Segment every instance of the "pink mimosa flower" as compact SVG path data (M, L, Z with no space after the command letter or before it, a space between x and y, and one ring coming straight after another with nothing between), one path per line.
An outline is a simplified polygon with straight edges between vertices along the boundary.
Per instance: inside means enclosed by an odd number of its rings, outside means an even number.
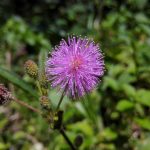
M70 38L68 38L68 42L67 42L63 39L58 46L54 48L54 49L51 54L51 57L49 57L46 63L46 74L48 79L51 83L52 88L53 87L58 87L65 91L67 95L73 99L75 99L83 96L84 94L89 92L93 90L98 84L100 80L100 77L102 77L104 73L104 63L103 56L98 45L96 45L93 41L79 37L80 38L74 37Z

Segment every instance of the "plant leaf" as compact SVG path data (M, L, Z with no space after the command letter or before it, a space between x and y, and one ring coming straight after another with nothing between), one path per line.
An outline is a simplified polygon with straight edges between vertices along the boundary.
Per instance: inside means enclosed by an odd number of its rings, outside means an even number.
M36 92L37 91L33 91L35 90L24 81L16 74L5 69L0 67L0 77L1 77L9 81L13 84L20 88L24 91L27 92L32 96L36 98L38 98L38 96Z
M150 91L142 89L138 90L136 95L135 100L144 105L150 107Z
M132 108L134 107L134 104L131 102L127 100L120 100L117 104L116 108L117 110L122 112Z

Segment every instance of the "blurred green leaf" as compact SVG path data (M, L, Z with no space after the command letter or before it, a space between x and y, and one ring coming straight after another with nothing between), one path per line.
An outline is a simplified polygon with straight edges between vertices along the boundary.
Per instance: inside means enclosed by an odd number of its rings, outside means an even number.
M150 137L145 137L144 139L140 140L138 140L138 141L135 148L137 150L149 150L150 148Z
M133 4L140 9L143 9L145 5L146 5L148 0L141 0L143 1L139 0L131 0L132 4Z
M128 100L122 99L124 100L121 100L117 103L116 108L117 110L121 112L126 111L134 107L134 104Z
M108 76L107 75L104 79L104 83L103 88L105 89L109 87L110 88L111 88L116 91L119 90L119 85L117 81L115 79Z
M86 120L84 121L78 122L71 125L66 126L69 127L67 128L73 130L77 132L82 131L82 133L83 133L88 136L93 136L94 133L93 132L92 126L90 126L88 122Z
M134 121L141 127L145 129L150 130L150 119L146 118L135 118Z
M25 134L23 131L19 131L17 132L13 135L13 139L16 140L20 140L21 138L25 138L26 135Z
M38 64L40 72L45 72L45 64L48 54L48 50L41 50L39 54L39 56L38 60L39 60Z
M129 84L124 84L121 86L126 95L130 97L134 97L136 95L136 91L134 87Z
M119 112L115 111L117 112L112 112L111 114L111 118L114 119L114 120L119 118Z
M101 143L98 148L101 150L116 150L116 148L114 144L110 143Z
M148 35L150 36L150 26L149 28L150 24L149 25L141 24L140 26L143 32L144 32Z
M106 28L111 28L115 23L118 17L118 14L116 13L112 13L108 15L106 20L104 22L103 20L102 26Z
M150 91L149 90L141 89L139 90L138 90L136 95L135 98L136 101L146 106L150 107Z
M24 91L31 95L32 96L36 98L38 98L37 92L30 86L29 85L29 84L22 80L19 76L14 73L7 70L5 70L5 69L0 67L0 77L1 77L7 80L13 84L20 88Z
M138 23L150 23L149 18L144 15L146 14L142 13L139 13L135 15L135 18Z
M118 136L116 132L109 128L105 128L102 132L101 134L100 132L100 138L105 139L103 140L110 141L115 140Z
M6 118L4 118L4 119L0 121L0 129L3 129L7 124L9 120Z
M10 145L10 144L1 143L0 141L0 150L5 150L9 149Z
M75 105L78 110L79 112L80 110L80 114L81 113L85 116L87 116L86 113L85 107L81 104L83 103L77 102L76 105Z

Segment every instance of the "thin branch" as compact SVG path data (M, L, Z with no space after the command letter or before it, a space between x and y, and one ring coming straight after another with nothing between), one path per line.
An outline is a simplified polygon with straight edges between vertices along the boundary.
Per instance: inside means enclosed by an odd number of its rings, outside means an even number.
M36 84L38 89L40 93L41 96L42 94L42 92L40 84L38 80L37 79Z
M12 100L19 104L35 112L39 114L41 114L41 111L37 109L26 103L22 101L15 98Z
M68 136L66 134L63 128L60 128L59 131L64 138L68 144L70 146L71 150L78 150L76 148L70 140Z
M65 88L61 96L57 106L56 110L58 110L62 102L65 95L65 90L66 92Z

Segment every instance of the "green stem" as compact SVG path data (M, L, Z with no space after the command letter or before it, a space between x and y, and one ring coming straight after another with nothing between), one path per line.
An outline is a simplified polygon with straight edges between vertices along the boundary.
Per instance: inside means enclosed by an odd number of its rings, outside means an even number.
M61 96L56 109L58 111L61 104L65 95L65 90L64 90Z
M38 89L40 93L40 95L42 95L42 91L41 88L39 81L36 81L36 84Z
M78 150L76 148L70 140L66 133L65 132L63 128L60 128L59 131L64 138L68 144L70 146L71 150Z

